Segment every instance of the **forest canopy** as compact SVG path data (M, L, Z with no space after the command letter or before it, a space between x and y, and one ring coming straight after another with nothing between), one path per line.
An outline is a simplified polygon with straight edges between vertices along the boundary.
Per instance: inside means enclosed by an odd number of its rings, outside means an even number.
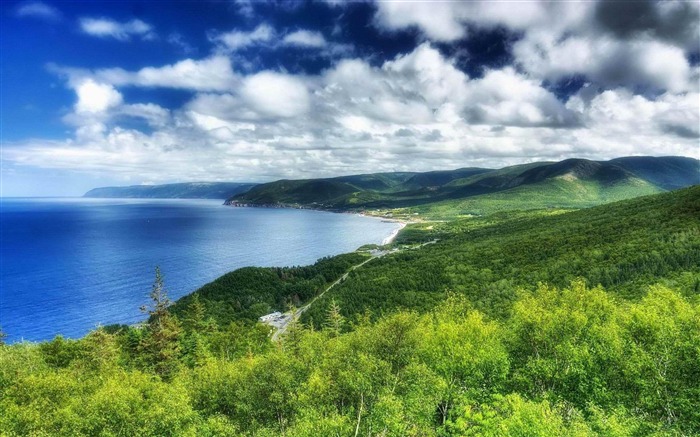
M232 272L167 308L167 272L156 278L143 325L101 327L83 338L0 345L0 435L207 435L304 436L337 435L432 436L461 435L511 436L592 435L624 436L700 434L700 203L700 186L573 212L548 210L504 213L470 219L409 226L395 244L397 251L367 262L360 268L349 271L371 255L360 252L322 260L313 266L278 269L247 268ZM269 340L269 329L255 320L270 310L304 305L349 270L347 279L317 300L277 343Z

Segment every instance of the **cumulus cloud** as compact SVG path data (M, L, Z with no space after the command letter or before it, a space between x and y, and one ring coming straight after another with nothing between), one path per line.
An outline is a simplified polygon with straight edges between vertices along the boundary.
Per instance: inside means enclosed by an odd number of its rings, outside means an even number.
M532 74L545 79L556 80L581 73L592 81L608 87L627 86L631 87L642 86L677 92L685 91L693 87L692 71L684 53L680 48L657 41L644 40L634 41L620 41L604 37L592 38L574 37L558 38L550 34L541 33L529 35L515 43L513 50L518 64Z
M320 32L304 30L299 30L286 35L281 42L286 45L290 45L304 47L320 48L326 46L327 42Z
M567 108L552 94L543 88L539 82L516 73L513 68L506 68L502 70L494 70L487 72L483 78L470 82L467 94L468 103L464 110L465 117L471 124L481 124L507 126L517 126L578 127L580 122L576 114Z
M28 142L19 147L5 147L7 160L48 168L68 168L91 172L103 171L109 162L110 171L151 181L212 179L262 181L281 178L317 177L373 171L428 170L474 165L494 167L537 160L555 160L573 156L602 159L634 154L698 156L698 89L687 86L673 88L671 84L683 82L680 77L697 77L698 67L681 67L678 77L667 76L667 70L649 58L635 69L646 72L646 82L671 89L651 95L638 95L600 67L588 66L587 74L609 84L607 89L591 83L569 98L559 99L545 87L545 80L573 73L554 54L564 59L565 52L545 47L552 59L537 65L522 65L486 70L481 77L471 77L458 68L456 60L445 55L430 43L423 43L411 51L378 64L361 59L342 59L317 75L295 75L280 71L262 71L248 74L235 70L229 58L221 53L202 60L185 59L174 64L131 71L120 69L85 71L63 69L78 99L67 121L76 128L74 136L63 142ZM154 104L127 102L118 89L125 87L165 87L191 90L193 98L180 108L165 109ZM649 49L666 64L674 62L677 46L657 41L624 41L604 34L599 38L629 47L639 43L639 56ZM121 123L123 117L139 117L151 127L142 131ZM572 34L568 45L579 38ZM572 47L570 60L577 61ZM594 45L587 56L597 53Z
M262 23L253 30L248 32L238 30L211 36L210 39L214 42L218 43L221 47L229 51L235 51L247 48L247 47L258 44L272 42L276 35L275 29L265 23Z
M131 20L126 22L120 22L106 18L88 18L86 17L79 20L80 27L83 32L89 35L102 38L113 38L122 41L127 41L133 36L137 36L147 40L156 37L152 30L152 26L138 19Z
M407 28L417 28L429 38L436 41L449 42L464 38L468 33L468 25L479 27L489 27L502 26L515 30L523 30L537 27L572 28L587 14L588 6L569 2L510 2L506 8L503 3L480 0L465 2L376 2L375 24L380 28L389 31L397 31Z
M31 17L51 21L61 21L62 15L58 9L46 3L39 1L30 1L21 3L17 7L15 13L17 17Z
M547 2L539 1L510 3L505 8L503 3L486 1L428 3L420 2L376 2L375 25L390 32L410 28L417 29L433 41L450 42L469 37L470 33L483 28L505 28L521 36L511 49L518 66L540 79L557 80L578 75L607 88L623 86L633 89L644 87L660 92L666 91L681 92L697 88L688 57L700 50L700 2L642 0L631 2L602 1L594 2Z
M273 72L261 72L247 78L243 82L241 92L243 99L262 114L277 117L291 117L303 114L309 110L309 96L306 87L302 81L293 77Z
M217 55L200 60L186 59L173 64L157 67L148 67L132 72L118 68L97 70L94 74L97 78L117 86L165 87L198 91L225 91L232 88L238 79L232 68L230 59L225 56Z
M112 85L96 82L90 78L82 81L75 86L75 90L78 99L75 107L76 113L85 113L92 114L101 113L115 106L119 105L122 101L122 96Z
M645 37L650 37L662 39L672 43L676 43L692 50L698 50L698 31L700 27L700 6L697 2L675 1L660 2L649 0L639 0L632 2L602 1L595 4L595 18L600 27L618 37L626 39Z
M209 36L210 41L216 44L220 53L232 53L253 47L266 49L272 51L290 47L316 50L317 54L329 57L335 57L345 55L352 51L352 45L328 41L321 32L304 29L299 29L285 34L283 31L278 31L266 23L262 23L250 31L244 31L236 30L224 33L214 33Z
M167 126L170 121L170 111L158 105L150 103L140 104L132 104L122 105L115 114L117 116L121 115L131 117L135 117L140 118L146 121L148 125L154 128L162 128Z

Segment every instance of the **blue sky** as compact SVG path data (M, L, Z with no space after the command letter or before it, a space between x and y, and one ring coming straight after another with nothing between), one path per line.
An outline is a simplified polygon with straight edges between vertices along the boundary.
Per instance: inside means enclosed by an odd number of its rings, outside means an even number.
M282 178L322 177L374 171L421 171L471 166L496 167L525 162L576 157L603 159L631 155L699 155L700 7L697 2L666 1L602 2L371 2L299 1L295 2L235 1L164 2L6 1L0 4L2 161L2 196L79 195L95 186L190 181L267 181Z

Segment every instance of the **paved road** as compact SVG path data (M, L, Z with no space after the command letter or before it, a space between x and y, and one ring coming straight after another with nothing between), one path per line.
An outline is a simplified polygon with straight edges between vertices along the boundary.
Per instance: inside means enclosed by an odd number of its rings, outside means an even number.
M269 325L276 329L272 336L272 341L278 341L283 334L285 333L289 323L293 320L297 320L314 302L334 287L345 280L351 272L361 267L372 260L383 256L390 253L395 253L399 251L398 249L394 249L390 250L376 250L371 252L371 257L368 259L352 267L344 274L308 303L295 311L294 314L287 312L273 323ZM418 249L430 244L435 244L438 240L436 239L413 247L408 250Z
M299 308L292 314L288 312L284 314L284 318L278 326L273 326L278 329L272 334L272 341L278 341L281 335L285 333L288 325L291 320L297 320L313 303L327 292L337 285L342 282L348 277L349 273L371 261L376 258L377 258L382 256L389 252L384 252L380 254L371 256L370 258L350 268L350 270L344 274L308 303L305 305Z

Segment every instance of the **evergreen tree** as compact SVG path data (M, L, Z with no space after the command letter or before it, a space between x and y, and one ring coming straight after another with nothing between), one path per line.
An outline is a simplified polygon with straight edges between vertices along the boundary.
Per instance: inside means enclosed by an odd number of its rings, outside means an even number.
M327 312L326 319L324 327L329 331L333 337L337 337L342 333L343 327L345 323L345 319L342 315L339 306L334 299L332 299L329 308Z
M119 346L114 335L108 333L102 326L97 329L89 333L82 341L82 360L87 369L94 371L99 372L116 365L119 357Z
M206 359L211 356L209 349L209 344L207 334L212 330L213 326L207 323L205 319L205 305L199 300L199 295L195 293L190 303L184 312L182 325L185 333L185 337L182 343L183 349L183 359L190 368L203 364Z
M160 269L156 267L156 276L150 296L152 302L151 307L144 306L140 309L149 315L147 326L147 332L142 341L141 348L145 353L149 365L162 377L168 381L177 369L180 355L180 345L179 340L182 330L178 321L168 310L171 302L164 287L163 278Z
M148 306L144 305L140 308L142 312L149 314L149 325L155 318L157 320L168 314L167 309L172 303L168 297L164 285L164 281L159 266L156 266L155 271L155 278L150 295L149 295L153 305L149 308Z
M204 329L206 324L205 321L206 310L204 304L200 301L199 294L195 293L192 297L192 300L186 309L183 316L183 329L188 333L200 331Z
M297 314L297 310L294 305L290 305L288 312L291 314L291 318L287 324L285 332L281 337L283 349L290 352L295 353L297 352L303 335L304 327L300 322Z

